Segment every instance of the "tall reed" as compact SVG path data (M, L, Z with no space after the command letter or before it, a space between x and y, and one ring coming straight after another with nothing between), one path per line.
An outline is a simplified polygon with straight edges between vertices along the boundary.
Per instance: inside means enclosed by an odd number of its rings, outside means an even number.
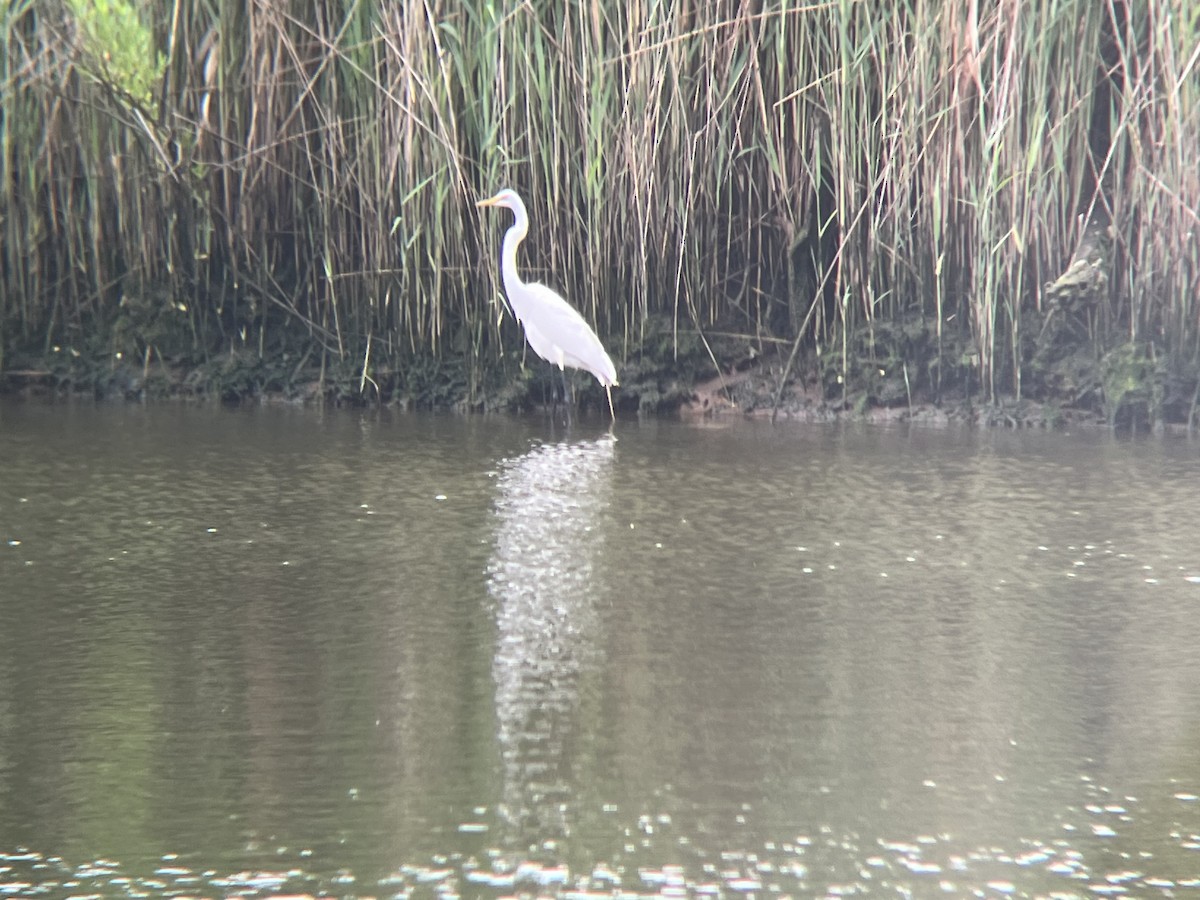
M510 4L359 0L190 0L111 4L136 11L162 57L149 95L129 73L97 65L121 38L83 25L103 14L93 0L19 0L4 11L0 109L0 326L8 352L100 341L148 350L171 322L191 338L176 354L283 353L301 330L327 364L361 369L363 385L422 357L462 360L467 395L480 391L487 364L520 348L520 336L495 308L496 223L477 218L472 202L507 183L525 193L535 227L523 263L572 298L623 359L633 359L652 334L736 333L781 374L791 340L815 369L849 382L866 370L902 364L919 384L963 383L989 398L1025 393L1033 340L1049 314L1044 287L1065 270L1091 222L1112 223L1106 289L1082 317L1093 357L1125 344L1144 346L1199 377L1200 210L1200 9L1184 0L995 0L965 4L844 0L780 2ZM143 312L128 331L105 329L134 308Z

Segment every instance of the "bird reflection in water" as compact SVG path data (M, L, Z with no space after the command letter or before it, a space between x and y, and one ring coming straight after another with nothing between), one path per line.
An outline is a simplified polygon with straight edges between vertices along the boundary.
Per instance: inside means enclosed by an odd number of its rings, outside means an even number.
M497 635L493 666L495 700L504 780L500 817L510 841L544 840L570 832L564 807L571 794L570 745L578 723L581 678L599 662L599 617L593 570L601 564L604 541L600 522L608 500L616 441L609 435L590 442L544 444L502 464L496 507L496 541L489 567L489 592L495 605Z

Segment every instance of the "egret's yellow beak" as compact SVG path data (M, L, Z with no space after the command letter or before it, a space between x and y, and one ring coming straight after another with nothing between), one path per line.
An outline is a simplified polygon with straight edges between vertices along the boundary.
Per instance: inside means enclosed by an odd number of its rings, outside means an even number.
M493 206L497 205L497 201L499 200L499 195L498 195L479 201L475 204L477 208L480 207Z

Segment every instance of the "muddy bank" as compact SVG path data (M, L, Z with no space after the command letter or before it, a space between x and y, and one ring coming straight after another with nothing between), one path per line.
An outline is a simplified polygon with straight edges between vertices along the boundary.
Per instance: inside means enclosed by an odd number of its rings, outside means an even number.
M461 368L449 362L405 370L380 367L357 373L303 359L268 361L234 353L199 366L171 363L151 355L134 363L121 359L89 360L67 352L58 364L15 367L0 373L0 393L41 399L83 399L113 402L205 402L304 405L327 403L342 406L384 406L403 409L447 409L469 414L560 409L564 382L558 370L536 360L514 360L483 373L477 389L467 392ZM793 378L780 392L778 366L752 365L720 375L700 375L695 366L682 374L663 364L649 364L643 360L622 367L622 386L613 392L619 414L674 416L685 420L732 422L742 419L812 422L860 421L878 424L912 423L922 425L1021 428L1113 427L1136 431L1188 431L1196 426L1194 407L1190 418L1154 416L1149 402L1125 403L1112 418L1101 405L1073 404L1066 398L1049 400L1003 397L993 404L956 390L934 399L922 389L887 403L870 396L863 384L830 391L819 383ZM587 374L568 372L567 383L577 408L608 414L603 392Z
M937 401L916 397L910 402L888 405L869 401L854 403L840 397L828 397L803 385L791 384L781 392L769 377L758 371L746 371L722 378L712 378L696 386L690 397L678 405L678 416L688 420L727 420L741 418L822 423L856 420L880 425L908 423L934 427L957 425L986 428L1031 428L1050 429L1084 427L1113 428L1136 431L1191 433L1199 423L1195 420L1170 421L1162 417L1153 418L1149 407L1122 409L1114 422L1100 409L1065 403L1061 399L1048 401L1002 397L993 403L954 394Z

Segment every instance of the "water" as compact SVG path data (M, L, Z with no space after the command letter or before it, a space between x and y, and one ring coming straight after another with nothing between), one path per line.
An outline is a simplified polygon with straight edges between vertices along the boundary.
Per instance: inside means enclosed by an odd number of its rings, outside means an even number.
M132 896L593 897L1178 895L1200 889L1200 643L1200 450L1182 439L1131 441L1108 436L620 422L615 444L598 423L564 432L545 421L300 411L6 404L0 413L0 896Z

